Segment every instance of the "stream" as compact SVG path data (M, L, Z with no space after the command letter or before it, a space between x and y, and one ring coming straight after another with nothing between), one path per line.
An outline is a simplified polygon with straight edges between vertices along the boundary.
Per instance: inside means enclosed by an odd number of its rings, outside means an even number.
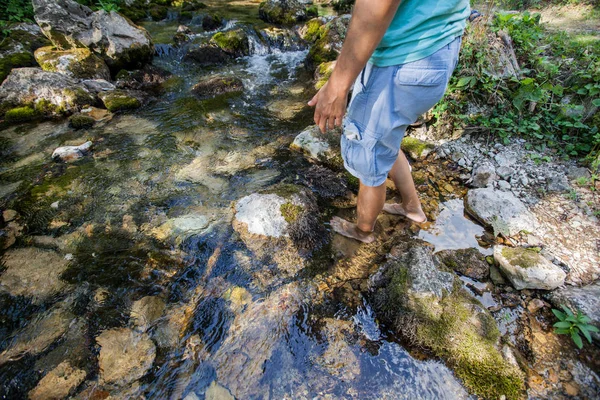
M134 383L118 385L109 393L116 398L182 399L223 398L258 399L341 398L380 399L458 399L470 396L442 361L412 356L389 330L379 324L365 298L357 298L358 308L320 291L316 283L339 258L339 240L316 253L308 268L290 277L278 277L276 268L247 248L232 227L233 201L281 182L296 183L298 173L312 165L299 153L288 150L293 137L312 123L312 110L305 105L310 98L312 78L303 65L307 49L285 50L256 46L252 54L220 67L200 67L182 60L184 51L163 46L153 63L173 73L160 97L137 111L115 115L85 131L73 131L65 120L16 125L0 131L0 196L6 207L17 211L28 232L10 250L17 261L27 263L42 253L47 256L44 275L60 269L60 279L32 278L30 286L15 294L0 290L0 387L0 399L25 398L41 377L65 360L87 375L75 398L106 398L106 389L97 388L100 372L98 337L108 329L129 328L134 338L151 338L150 351L131 357L150 357L151 368L137 378L124 378L114 365L115 382L122 378ZM458 200L442 203L439 223L415 235L442 249L479 247L474 237L483 234L483 229L466 219ZM202 78L216 74L240 77L245 87L243 94L203 100L191 95L190 88ZM62 144L80 144L87 140L95 142L92 155L70 164L50 162L52 151ZM170 21L146 25L153 37L171 36L178 24ZM145 301L144 322L131 311ZM45 341L31 335L32 326L51 337ZM324 204L327 216L337 212L334 206Z

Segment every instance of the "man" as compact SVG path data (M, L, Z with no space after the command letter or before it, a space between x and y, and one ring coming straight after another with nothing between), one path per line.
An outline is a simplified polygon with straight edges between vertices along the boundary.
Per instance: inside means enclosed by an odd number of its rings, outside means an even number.
M336 217L331 222L332 228L340 234L368 243L376 240L373 232L376 219L381 211L404 216L418 223L426 221L412 178L408 162L400 147L406 128L441 99L457 62L461 36L470 12L469 0L356 0L353 14L342 50L329 80L309 103L315 110L314 120L323 133L335 126L343 126L341 149L345 167L349 172L360 180L357 208L357 222L353 223ZM385 181L389 175L403 199L400 204L385 204L386 190ZM353 95L345 118L348 93L354 82Z

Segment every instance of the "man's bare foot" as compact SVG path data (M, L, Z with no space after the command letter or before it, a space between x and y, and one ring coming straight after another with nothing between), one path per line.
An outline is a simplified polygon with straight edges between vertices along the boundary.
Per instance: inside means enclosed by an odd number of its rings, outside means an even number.
M382 211L392 214L404 216L414 222L419 223L423 223L427 221L427 217L420 207L418 210L406 210L403 205L404 204L399 203L395 203L391 204L389 203L385 203Z
M372 243L375 239L375 235L371 232L366 232L359 229L356 224L350 222L338 217L333 217L330 222L331 226L333 230L341 235L358 240L365 243Z

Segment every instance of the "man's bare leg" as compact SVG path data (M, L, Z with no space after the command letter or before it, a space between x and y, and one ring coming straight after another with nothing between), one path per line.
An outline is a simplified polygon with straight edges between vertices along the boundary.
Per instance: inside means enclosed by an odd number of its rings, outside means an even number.
M412 178L409 163L401 149L397 158L389 174L399 192L402 199L402 203L389 204L385 204L383 208L385 212L404 216L413 221L419 223L425 222L427 218L422 209L421 204Z
M359 240L366 243L370 243L374 241L375 237L373 233L375 222L385 203L386 191L385 183L376 187L364 186L361 181L360 185L357 203L357 212L358 216L357 223L355 224L335 216L331 221L331 225L334 230L341 235Z

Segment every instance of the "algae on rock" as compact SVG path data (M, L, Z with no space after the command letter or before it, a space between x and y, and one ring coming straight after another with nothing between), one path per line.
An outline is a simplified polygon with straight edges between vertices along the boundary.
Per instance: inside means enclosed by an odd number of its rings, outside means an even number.
M51 46L38 48L34 54L36 60L43 70L51 72L59 72L75 78L84 79L99 79L110 80L110 72L107 65L102 58L94 54L88 48L78 48L66 50L58 50Z

